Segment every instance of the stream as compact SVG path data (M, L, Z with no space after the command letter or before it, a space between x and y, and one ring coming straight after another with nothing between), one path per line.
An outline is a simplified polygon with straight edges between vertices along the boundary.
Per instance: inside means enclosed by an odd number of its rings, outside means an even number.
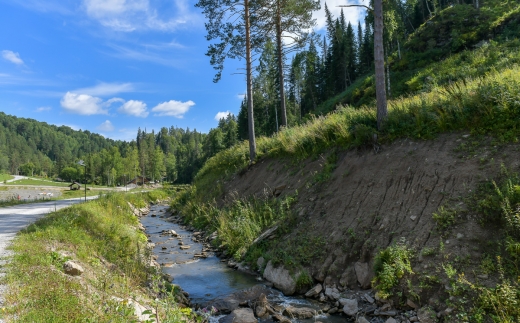
M157 256L156 260L161 266L163 272L173 277L173 282L189 293L192 304L204 304L220 296L226 296L241 290L260 284L267 283L259 277L230 268L216 256L213 251L205 249L202 243L194 241L194 232L189 231L181 224L166 221L168 206L160 205L151 205L149 214L141 218L141 223L146 229L146 234L150 242L154 243L153 254ZM274 294L268 297L269 302L285 307L290 305L296 307L306 306L320 311L318 303L307 299L295 297L287 297L275 289L271 289ZM300 322L309 323L317 321L328 323L349 322L345 316L322 314L318 314L315 318L304 320L293 320L293 322ZM163 232L173 230L177 233L176 237ZM261 320L261 322L273 322L270 320Z

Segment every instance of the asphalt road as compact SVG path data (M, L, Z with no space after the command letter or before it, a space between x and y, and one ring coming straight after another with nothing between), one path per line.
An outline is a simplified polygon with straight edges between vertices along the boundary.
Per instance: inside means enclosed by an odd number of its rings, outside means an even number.
M69 206L84 201L84 198L76 198L70 199L38 203L24 204L15 206L0 208L0 277L4 275L4 266L7 261L10 254L6 249L18 232L46 214ZM3 307L4 301L3 296L6 286L0 285L0 307ZM97 199L97 195L92 197L88 197L87 200ZM0 323L4 323L2 319L0 319Z

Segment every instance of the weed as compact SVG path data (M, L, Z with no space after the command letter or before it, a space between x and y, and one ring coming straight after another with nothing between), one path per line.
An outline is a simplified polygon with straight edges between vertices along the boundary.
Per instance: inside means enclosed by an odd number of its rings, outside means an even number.
M298 275L296 278L296 288L299 290L305 290L312 286L313 282L313 280L309 273L305 270L302 270Z
M398 283L401 278L406 274L413 274L411 266L412 250L407 247L404 243L399 243L382 250L376 255L374 268L376 274L373 282L380 296L384 298L391 296L391 291Z
M422 249L421 254L421 255L426 256L430 256L435 255L436 251L436 248L430 247L426 247Z
M441 230L445 230L447 229L455 223L457 212L456 210L444 206L440 206L437 212L433 214L433 218L436 222L437 223L437 227Z

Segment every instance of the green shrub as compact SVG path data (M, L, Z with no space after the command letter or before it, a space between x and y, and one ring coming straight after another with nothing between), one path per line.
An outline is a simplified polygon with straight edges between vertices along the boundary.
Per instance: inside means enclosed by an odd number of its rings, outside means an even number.
M411 259L414 253L403 243L399 243L382 250L376 255L374 269L376 275L373 282L375 287L378 291L379 295L384 298L391 296L392 290L399 282L402 277L406 274L413 274L411 266Z
M456 211L447 207L441 206L440 206L437 212L433 213L433 218L436 222L437 223L437 227L442 230L446 230L447 229L455 223L455 220L457 213Z

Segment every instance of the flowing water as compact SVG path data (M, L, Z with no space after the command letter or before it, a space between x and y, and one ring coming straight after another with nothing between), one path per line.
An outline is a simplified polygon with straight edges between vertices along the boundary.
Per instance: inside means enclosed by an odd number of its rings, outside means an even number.
M220 296L224 296L263 283L260 278L237 270L231 269L212 252L207 252L201 243L193 241L193 232L189 231L182 225L165 221L164 217L167 212L167 206L153 205L148 215L141 218L141 222L146 229L149 241L155 244L152 252L159 257L155 260L161 265L163 271L173 277L173 282L189 293L192 304L203 304ZM319 311L319 306L313 302L305 299L294 297L286 297L278 291L274 291L274 296L268 298L270 302L284 306L301 306L310 307ZM347 322L346 316L317 315L314 319L300 320L300 322L313 322L317 320L326 323ZM174 230L179 237L162 234L162 231ZM204 252L208 258L199 258L194 256Z

